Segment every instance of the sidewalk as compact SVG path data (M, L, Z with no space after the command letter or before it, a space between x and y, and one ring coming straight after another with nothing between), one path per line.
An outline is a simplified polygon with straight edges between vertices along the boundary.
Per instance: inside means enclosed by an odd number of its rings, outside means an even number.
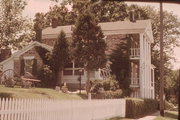
M157 112L150 115L146 116L142 118L136 119L137 120L152 120L156 118L156 117L160 115L159 111L157 111Z

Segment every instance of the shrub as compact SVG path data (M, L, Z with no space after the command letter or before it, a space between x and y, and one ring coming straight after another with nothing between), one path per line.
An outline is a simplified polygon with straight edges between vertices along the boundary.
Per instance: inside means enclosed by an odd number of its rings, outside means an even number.
M14 87L16 82L13 78L7 78L4 82L5 87Z
M123 93L121 89L119 89L118 83L117 81L112 79L112 78L107 79L109 80L97 80L91 81L91 93L93 93L93 98L98 99L104 98L107 99L117 98L121 98L123 97Z
M122 91L123 90L119 89L115 91L110 91L112 90L108 91L105 91L104 94L104 98L107 99L121 98L124 97L122 95Z
M118 82L117 81L112 79L111 77L110 79L104 80L95 80L91 81L91 92L94 93L98 93L99 90L103 88L105 91L110 91L108 90L114 91L118 89L119 89Z
M154 112L158 110L158 101L157 101L153 99L143 99L127 98L126 101L126 117L129 118L135 118L143 116L150 113Z
M46 65L43 65L38 71L38 79L40 79L42 83L42 86L45 87L50 87L54 86L55 82L53 81L54 79L53 75L54 77L52 70L51 71L50 66Z

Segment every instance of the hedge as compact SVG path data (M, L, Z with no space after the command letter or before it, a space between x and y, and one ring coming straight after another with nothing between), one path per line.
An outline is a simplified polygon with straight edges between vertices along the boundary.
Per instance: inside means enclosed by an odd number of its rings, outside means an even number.
M158 101L153 99L141 99L131 98L127 98L126 101L126 118L136 118L141 117L146 115L157 111L158 109Z

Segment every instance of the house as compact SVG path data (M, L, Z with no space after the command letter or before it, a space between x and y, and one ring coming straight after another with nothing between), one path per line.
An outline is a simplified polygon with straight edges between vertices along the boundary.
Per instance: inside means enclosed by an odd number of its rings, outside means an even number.
M124 21L113 22L99 23L105 36L105 40L107 44L107 49L106 54L109 55L115 49L117 44L121 42L128 36L129 36L131 44L130 49L130 53L129 58L131 63L130 66L130 72L129 70L131 84L130 85L132 91L131 96L133 97L150 98L154 98L154 67L151 63L151 45L154 41L152 32L151 21L149 20L137 20L136 22ZM23 74L21 72L22 70L32 72L33 60L36 59L35 61L38 63L38 67L42 65L42 61L36 51L34 47L39 46L43 47L51 51L56 39L62 29L66 34L67 40L71 40L72 28L71 24L66 26L58 26L54 28L50 27L46 28L47 29L42 30L42 39L41 43L37 42L33 42L28 46L19 51L11 56L11 57L0 63L4 71L8 69L12 69L19 74ZM79 78L79 71L80 69L73 60L71 64L70 62L65 68L63 72L63 78L62 82L64 82L70 87L78 87L79 85L78 76ZM104 79L110 75L110 66L108 63L105 68L96 70L97 71L91 71L90 79ZM85 85L86 79L86 71L82 70L82 84ZM22 58L24 61L23 69L21 64ZM13 76L14 72L10 75Z

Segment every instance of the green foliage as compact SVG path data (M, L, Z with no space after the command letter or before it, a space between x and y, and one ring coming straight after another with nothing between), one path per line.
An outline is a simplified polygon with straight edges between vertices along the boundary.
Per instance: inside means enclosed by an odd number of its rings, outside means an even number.
M91 92L94 93L98 93L101 88L103 88L103 90L108 91L114 91L120 88L119 87L119 86L117 81L112 79L109 79L105 80L92 80L91 83Z
M125 20L126 17L128 17L127 10L127 4L123 2L115 1L105 1L99 4L94 2L85 1L83 2L79 1L75 1L71 0L73 1L72 3L73 7L72 11L76 13L82 13L80 12L87 10L88 8L93 15L94 13L94 15L98 21L99 22L108 22L117 21L121 20L121 21Z
M45 65L51 66L52 63L51 62L52 60L50 51L49 51L46 49L40 46L36 46L35 48L38 54L42 60Z
M61 71L65 68L63 67L70 62L70 57L69 44L66 38L66 36L64 32L62 31L61 31L56 42L55 43L52 53L52 69L55 74L57 84L60 85L61 85L62 78L61 78L62 76L60 72ZM59 76L60 74L60 78Z
M15 82L13 78L8 78L6 79L5 79L4 83L5 87L14 87L16 83L16 80Z
M6 48L11 47L9 48L19 49L28 44L33 38L34 34L32 30L32 23L26 18L22 16L22 13L26 5L26 0L1 0L0 3L0 34L1 32L0 45L1 47Z
M41 66L43 67L38 71L38 79L42 80L41 81L42 87L54 87L55 83L54 78L54 74L50 67L51 66L45 65Z
M106 56L105 52L106 48L106 44L104 39L104 35L103 34L100 26L98 26L98 24L93 15L88 11L83 11L78 18L74 28L73 31L72 38L73 36L73 41L72 46L73 50L73 54L75 61L85 66L81 66L84 67L87 71L87 80L86 89L88 93L90 89L89 87L90 77L89 78L90 72L91 70L95 70L104 67L106 63Z
M129 118L134 118L141 117L146 115L157 111L158 109L158 102L156 100L152 99L135 99L127 98L126 101L126 117Z
M94 70L99 68L104 67L104 66L106 62L106 57L105 53L106 45L104 38L104 36L100 27L100 26L96 25L98 24L95 20L93 15L90 12L86 11L79 16L79 17L77 21L73 30L73 41L72 46L74 49L74 54L75 60L86 66L84 67L88 70Z
M123 97L123 91L120 89L119 88L118 82L117 81L112 79L111 77L110 79L106 80L94 80L90 82L91 84L91 93L93 93L94 97L94 98L98 99L96 98L102 99L102 98L106 99L121 98Z
M125 42L121 42L116 46L116 50L115 48L110 55L110 61L112 62L111 66L112 74L115 75L116 79L119 83L120 88L123 89L128 89L129 87L129 82L130 84L129 78L130 78L129 74L130 68L130 61L129 57L130 45L130 39L131 38L127 37L121 41L127 41Z
M122 98L123 97L123 93L121 89L118 89L114 91L110 90L111 91L106 91L102 94L104 94L104 98L107 99L113 99Z

